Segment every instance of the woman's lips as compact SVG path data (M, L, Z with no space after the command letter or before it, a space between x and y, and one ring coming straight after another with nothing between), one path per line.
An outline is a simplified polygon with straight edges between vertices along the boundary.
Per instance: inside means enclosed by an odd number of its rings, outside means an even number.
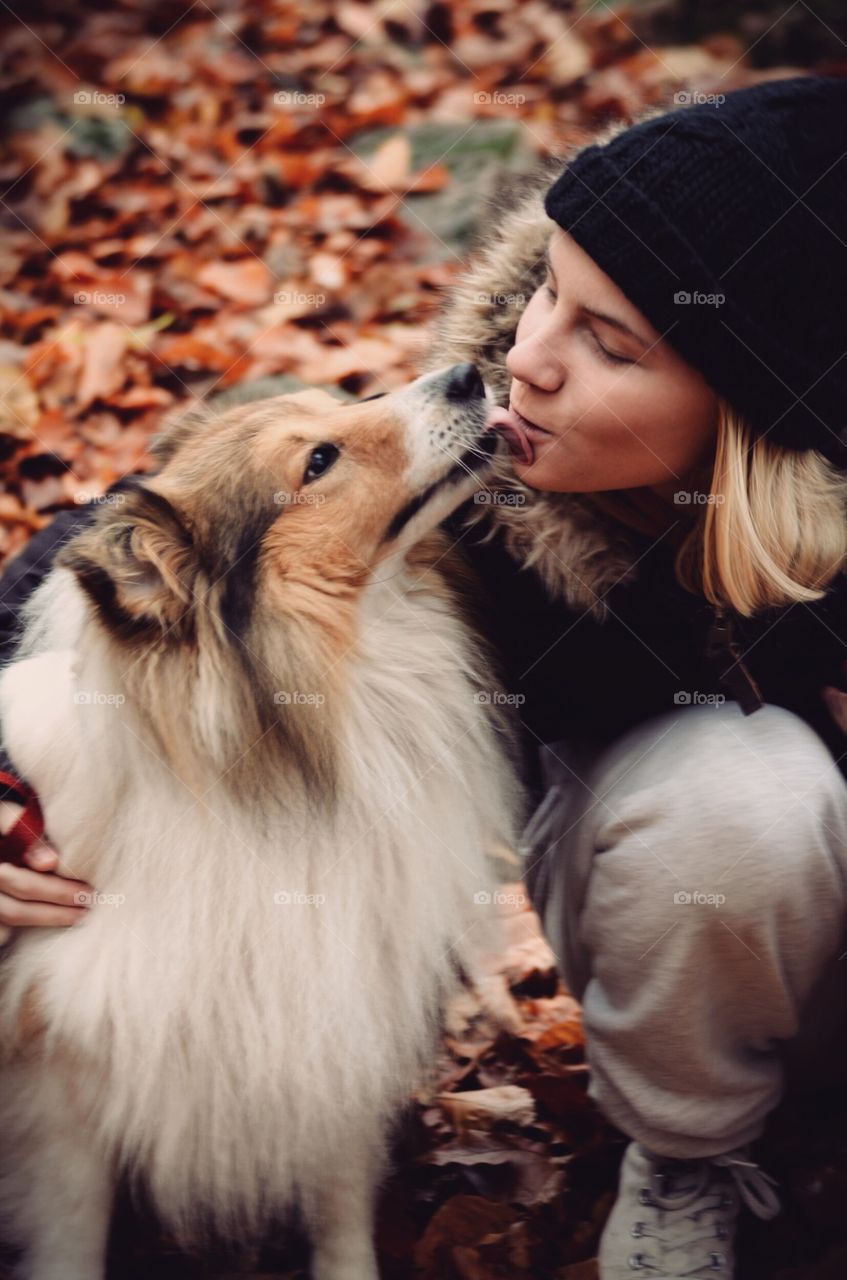
M490 411L486 425L497 429L505 438L511 454L522 459L527 464L534 462L534 453L531 435L537 433L540 437L550 433L528 420L512 407L504 408L498 406Z

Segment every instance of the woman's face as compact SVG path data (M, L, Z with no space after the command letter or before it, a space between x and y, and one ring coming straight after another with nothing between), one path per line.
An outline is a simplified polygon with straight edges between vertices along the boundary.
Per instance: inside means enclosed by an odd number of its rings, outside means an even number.
M699 372L680 356L568 233L556 227L548 249L548 280L531 298L518 324L515 342L505 361L512 376L511 407L544 430L528 431L533 453L532 463L514 457L515 472L523 482L537 489L564 492L584 492L649 487L666 499L685 485L686 476L710 457L717 433L718 398Z

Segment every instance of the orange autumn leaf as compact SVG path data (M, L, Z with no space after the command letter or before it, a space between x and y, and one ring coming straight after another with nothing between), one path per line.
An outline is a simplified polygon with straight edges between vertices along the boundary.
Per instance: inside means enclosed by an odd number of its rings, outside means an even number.
M234 261L205 263L197 272L197 281L230 301L247 306L258 306L268 301L271 295L273 280L270 272L263 262L256 258L242 258Z
M114 393L123 385L125 378L122 362L129 342L129 330L119 323L107 321L86 332L83 348L83 363L77 390L76 401L79 409L87 408L95 399Z

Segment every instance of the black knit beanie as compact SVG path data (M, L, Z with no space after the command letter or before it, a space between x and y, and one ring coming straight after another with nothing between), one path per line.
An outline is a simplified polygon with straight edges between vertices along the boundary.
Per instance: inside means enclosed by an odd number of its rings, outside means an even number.
M818 449L841 467L847 467L847 79L812 76L770 81L647 118L604 142L585 146L572 158L544 196L545 212L577 241L675 349L750 422L752 429L789 449Z

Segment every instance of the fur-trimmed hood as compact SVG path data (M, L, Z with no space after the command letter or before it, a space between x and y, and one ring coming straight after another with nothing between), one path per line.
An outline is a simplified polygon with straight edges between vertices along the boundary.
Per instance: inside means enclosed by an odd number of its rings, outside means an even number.
M499 406L508 407L511 378L505 363L522 311L545 278L543 255L555 225L543 208L544 193L563 167L562 158L547 158L529 177L511 178L499 192L487 200L480 218L481 230L469 256L468 265L451 288L447 303L433 324L431 344L424 372L466 360L475 363ZM604 595L613 584L638 578L638 555L629 528L605 513L583 495L543 492L524 485L514 473L509 455L498 455L491 487L501 491L504 500L495 504L475 506L466 517L468 524L490 519L492 531L502 528L507 549L516 561L534 569L552 595L601 619L605 614ZM617 122L596 139L604 143L628 126ZM519 500L508 500L509 493L520 494Z

